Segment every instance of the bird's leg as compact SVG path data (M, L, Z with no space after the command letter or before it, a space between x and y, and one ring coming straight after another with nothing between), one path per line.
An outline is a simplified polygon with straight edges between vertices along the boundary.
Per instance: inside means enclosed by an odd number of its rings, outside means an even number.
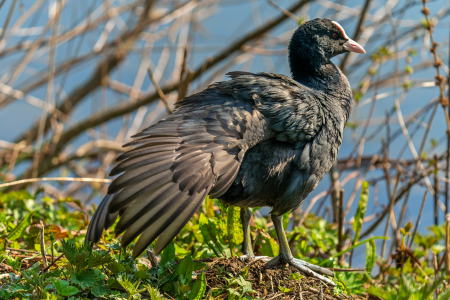
M243 240L242 248L243 256L241 256L241 259L245 259L248 258L252 259L255 258L252 247L251 239L250 226L250 222L252 215L250 208L241 208L240 211L240 215L243 228L244 242Z
M277 216L272 215L272 220L278 236L280 246L279 255L268 262L265 267L268 268L273 268L281 264L288 264L292 266L313 277L320 279L325 282L330 284L335 285L333 281L323 276L318 274L319 273L326 275L333 276L333 272L329 270L309 263L298 259L294 258L291 251L284 231L283 224L283 215Z

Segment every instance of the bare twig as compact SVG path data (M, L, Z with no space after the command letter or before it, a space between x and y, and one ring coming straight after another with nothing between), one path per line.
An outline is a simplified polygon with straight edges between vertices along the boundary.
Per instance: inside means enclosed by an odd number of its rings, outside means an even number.
M3 188L16 185L27 183L37 182L48 181L65 181L90 182L94 182L109 183L113 181L111 179L91 178L83 178L61 177L48 177L46 178L33 178L25 179L7 183L1 184L0 183L0 188Z
M445 255L446 271L448 277L450 274L450 214L447 214L446 217L446 251Z
M40 247L44 268L47 268L48 264L47 257L46 258L45 242L44 237L45 239L44 232L44 224L41 220L40 222L40 236L39 234L40 242Z
M344 191L345 190L341 189L339 195L339 209L338 228L338 239L337 252L341 252L343 247L344 242L343 237L344 231L343 233L344 225ZM339 257L339 261L341 261L343 256L342 255Z
M165 105L168 112L172 112L172 111L169 106L167 98L164 93L160 87L158 83L155 79L151 70L150 65L148 68L148 74L159 96Z
M436 154L434 157L434 188L435 192L434 197L434 222L436 226L439 224L439 213L438 209L439 205L439 193L440 187L439 189L440 184L439 177L439 162L438 157Z
M148 257L151 263L152 267L159 268L159 265L157 260L152 250L148 249L147 250Z
M363 25L364 25L367 15L367 13L371 3L371 0L366 0L364 4L364 6L362 10L359 14L359 19L358 23L356 27L355 33L353 36L353 40L357 40L360 36L364 29ZM346 66L350 52L347 52L342 60L340 65L340 69L345 73L346 69Z
M409 245L409 248L411 248L413 242L418 228L424 207L427 197L427 195L428 191L425 191L422 202L418 217L416 221L416 223L414 227L413 233L412 233Z
M291 12L283 8L277 4L273 1L271 0L267 0L268 3L287 16L297 23L299 23L299 19Z
M2 40L6 32L9 25L9 23L13 14L14 10L16 6L17 0L13 0L13 2L10 7L10 9L4 24L2 28L2 31L0 37L0 41ZM3 5L4 1L2 4Z

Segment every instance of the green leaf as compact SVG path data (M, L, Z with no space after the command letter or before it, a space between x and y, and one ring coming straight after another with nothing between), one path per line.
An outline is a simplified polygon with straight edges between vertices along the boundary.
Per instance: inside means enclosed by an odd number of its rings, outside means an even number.
M125 271L125 270L124 266L119 263L115 261L112 262L106 265L106 268L114 274L120 273Z
M367 208L369 192L369 185L367 181L364 181L362 185L362 189L359 203L356 214L355 215L353 224L353 228L355 232L355 235L353 243L356 244L359 240L360 233L362 228L363 221Z
M106 286L102 285L97 285L99 286L95 286L91 289L91 293L96 297L99 297L106 298L111 295L112 291Z
M146 289L139 289L139 285L141 284L141 280L130 280L130 279L129 275L121 274L117 276L117 280L124 289L126 290L128 299L132 299L136 294L136 296L140 293Z
M29 281L33 280L32 279L32 277L39 276L39 270L40 272L39 266L40 268L40 263L38 262L36 262L33 266L24 271L22 271L22 276L28 280Z
M340 272L338 273L337 274L337 278L342 281L346 283L346 288L352 292L353 293L360 293L364 292L363 286L366 281L365 278L364 274L353 272Z
M240 216L240 208L238 207L233 206L229 206L227 210L227 233L228 239L231 244L230 248L240 244L243 242L243 232L241 227Z
M280 286L277 287L279 288L281 292L286 293L290 291L291 291L291 289Z
M253 290L250 282L245 280L242 276L238 276L240 277L236 278L236 282L237 282L240 287L241 285L242 291L242 295L248 292L255 293L255 291Z
M91 268L111 263L111 262L115 260L113 259L108 251L99 250L97 251L93 251L89 257L88 258L86 268Z
M448 289L448 290L444 292L445 293L439 295L438 300L446 300L450 299L450 289Z
M1 299L7 299L7 300L11 298L11 294L5 290L0 290L0 295Z
M206 281L204 273L202 272L199 277L194 283L189 298L189 300L198 300L202 299L206 290Z
M258 234L258 239L257 244L261 247L260 250L263 255L271 257L275 257L279 252L279 246L276 242L268 233L263 230L262 229L259 235Z
M53 282L53 283L58 293L62 296L71 296L76 294L80 291L75 287L73 286L69 286L69 282L64 280L60 280L58 279Z
M209 219L205 217L203 213L200 214L199 223L200 230L203 237L204 241L210 249L214 252L216 256L225 256L225 253L221 243L219 242L218 237L221 237L217 227L214 219L212 218Z
M159 281L157 285L162 286L171 281L175 279L178 273L177 272L177 268L180 266L176 263L169 263L164 266L160 266L157 272L158 281Z
M33 198L29 193L29 192L25 190L21 190L19 191L15 191L7 193L0 193L0 203L4 203L11 202L14 200L17 201L24 201L29 199L33 199Z
M366 245L366 271L369 275L370 274L375 264L376 260L376 245L374 240L370 240Z
M428 22L425 18L421 17L420 19L420 23L426 28L430 27L429 26L429 23Z
M228 299L229 300L239 299L241 296L241 294L232 288L228 288L227 290L228 294L229 292Z
M179 275L180 282L185 285L191 286L192 276L192 274L194 270L194 264L190 255L188 255L181 260L180 263L179 267L177 271Z
M389 238L384 236L379 236L381 237L372 237L355 244L348 248L334 255L327 260L325 260L319 263L318 266L322 266L328 262L328 261L332 260L337 257L358 247L359 246L371 241L372 240L378 239L389 240Z
M7 239L11 241L14 241L21 237L24 232L26 229L31 223L32 216L34 212L31 212L26 215L14 229L6 238Z
M445 246L440 244L435 244L431 246L431 250L435 253L438 254L444 251L445 251Z
M181 284L178 282L177 281L174 285L176 292L179 296L183 296L189 291L192 289L190 286Z
M305 276L300 274L300 273L292 273L289 275L289 279L292 280L300 280Z
M81 266L83 263L89 256L92 251L92 250L89 245L85 245L77 246L74 240L70 239L71 240L61 240L61 241L63 248L63 252L65 256L69 262L72 268L76 269L77 271L81 271Z
M160 265L163 266L175 259L175 247L173 241L168 244L168 245L162 252L161 256Z
M167 299L163 297L158 290L158 289L149 285L146 285L145 287L150 295L150 299L153 300L162 300Z
M286 231L289 225L290 217L289 219L290 215L290 212L283 214L283 227Z
M414 70L412 66L408 65L406 65L405 68L405 72L408 74L413 74L414 72Z
M199 261L194 261L194 271L197 271L202 269L206 267L207 265L206 263Z
M96 269L88 269L78 273L71 273L71 280L73 283L78 285L83 289L89 288L94 286L103 284L103 281L106 277L100 270Z
M139 270L141 271L138 271L133 274L133 278L138 279L150 279L151 277L151 276L148 272L144 270Z

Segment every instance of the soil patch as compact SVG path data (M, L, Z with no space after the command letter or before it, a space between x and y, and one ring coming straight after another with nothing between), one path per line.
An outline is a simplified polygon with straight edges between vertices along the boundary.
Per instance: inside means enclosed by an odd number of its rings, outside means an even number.
M266 262L261 259L241 261L238 257L232 258L219 258L207 263L206 271L207 289L206 294L213 289L224 289L223 298L226 299L228 294L224 288L229 284L225 278L230 279L230 275L237 277L242 276L252 284L252 288L256 293L255 297L267 300L290 299L312 300L333 299L351 299L346 294L334 295L333 291L334 287L325 283L320 280L307 276L295 268L288 265L269 270L264 267ZM289 276L294 273L298 273L304 275L300 280L292 278L298 277L298 275Z

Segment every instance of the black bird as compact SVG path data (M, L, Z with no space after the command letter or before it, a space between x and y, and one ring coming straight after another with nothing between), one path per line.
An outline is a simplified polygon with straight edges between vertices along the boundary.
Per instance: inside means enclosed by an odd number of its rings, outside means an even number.
M294 258L287 242L282 223L282 215L298 207L329 170L336 158L342 142L343 130L351 112L352 94L347 78L330 59L337 55L347 52L366 53L362 47L347 36L339 24L327 19L314 19L299 26L289 43L289 61L292 78L283 75L266 73L231 72L227 74L231 80L214 83L204 90L181 100L171 115L135 135L133 141L125 145L136 147L118 157L118 163L111 171L111 176L120 175L110 184L107 195L100 204L91 221L86 236L86 241L98 242L104 229L108 228L120 216L114 233L123 235L121 243L124 248L140 235L133 249L133 257L137 257L157 238L154 251L157 255L179 232L197 210L208 194L230 205L241 207L241 216L244 232L243 254L253 259L249 223L251 216L250 207L272 206L271 216L280 242L280 254L267 263L267 267L288 263L311 275L331 283L331 281L315 272L332 275L330 271Z

